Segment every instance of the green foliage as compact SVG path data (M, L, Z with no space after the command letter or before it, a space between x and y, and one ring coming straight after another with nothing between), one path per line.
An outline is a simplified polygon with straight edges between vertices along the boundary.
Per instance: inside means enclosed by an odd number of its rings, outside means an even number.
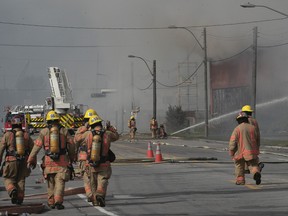
M180 130L188 126L188 122L186 118L185 112L183 111L181 106L176 106L172 107L170 104L166 113L166 120L167 132L169 133L174 132L178 130Z

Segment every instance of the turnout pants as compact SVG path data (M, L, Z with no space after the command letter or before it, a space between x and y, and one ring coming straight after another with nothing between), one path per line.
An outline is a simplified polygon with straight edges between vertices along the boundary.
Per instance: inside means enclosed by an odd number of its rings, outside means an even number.
M109 166L105 166L106 164L103 166L100 165L100 166L94 169L91 173L91 187L93 195L93 199L95 200L97 195L98 196L101 196L105 198L107 190L108 185L108 181L110 178L112 174L112 170L110 164Z
M92 197L92 193L90 179L90 167L87 163L86 161L80 161L79 163L79 167L81 170L82 177L83 179L84 187L87 198Z
M258 164L259 160L257 156L257 158L247 161L243 158L238 160L235 160L234 165L235 163L235 173L236 181L241 182L245 182L245 172L244 174L245 169L245 165L246 163L249 169L251 174L254 176L255 173L260 171Z
M17 190L17 200L21 202L23 202L24 198L25 188L25 179L30 173L30 169L27 169L27 165L26 161L6 161L5 164L3 174L4 180L4 184L9 196L11 196L11 192L15 189Z
M62 204L63 202L64 193L65 187L65 173L59 172L61 173L55 173L47 174L47 183L48 203L49 205L53 205L56 203Z

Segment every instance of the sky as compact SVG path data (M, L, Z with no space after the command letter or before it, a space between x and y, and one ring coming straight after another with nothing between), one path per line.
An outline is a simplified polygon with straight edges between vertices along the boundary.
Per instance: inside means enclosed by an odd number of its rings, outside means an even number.
M194 72L201 62L203 57L203 52L194 37L203 45L203 28L206 27L207 35L207 54L209 60L217 60L230 57L242 51L253 43L253 27L258 26L258 46L271 46L288 43L288 20L278 13L262 7L251 9L245 9L239 6L248 2L243 0L74 0L0 0L0 105L2 110L4 106L19 104L43 104L46 97L50 96L50 91L47 68L53 66L58 67L65 70L71 83L75 104L83 104L96 109L103 119L108 119L123 129L127 129L127 121L130 115L132 104L139 107L141 111L138 115L138 126L144 130L148 128L148 122L152 115L152 87L148 88L151 83L152 77L145 63L140 59L128 58L129 55L139 56L146 60L151 71L153 59L157 61L157 114L160 122L165 122L165 113L169 105L175 106L179 104L179 90L176 86L180 79L180 75L186 70L186 76ZM286 77L287 62L280 57L287 57L287 46L283 45L275 48L265 49L265 54L260 62L263 62L262 68L280 71L277 76ZM197 82L198 95L191 99L193 103L190 108L204 109L203 84L203 67L201 67L192 82ZM256 0L249 2L259 5L264 5L288 14L288 0ZM116 89L117 93L112 93L102 98L92 98L91 93L99 93L104 89ZM191 32L184 29L171 29L170 26L187 27Z

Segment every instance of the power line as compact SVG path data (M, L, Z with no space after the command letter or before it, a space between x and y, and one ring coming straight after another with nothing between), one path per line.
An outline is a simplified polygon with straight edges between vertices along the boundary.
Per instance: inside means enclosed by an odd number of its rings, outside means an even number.
M238 53L229 57L223 59L215 60L210 60L210 62L218 62L228 60L242 54L243 53L252 47L252 45L250 45L250 46Z
M284 46L288 45L288 42L285 43L273 45L261 46L257 46L260 48L270 48Z
M55 25L35 24L26 23L10 22L0 21L0 24L10 25L23 26L32 27L51 28L69 29L73 29L98 30L152 30L171 29L168 27L95 27L75 26L71 26ZM257 23L274 21L287 19L288 17L283 17L285 18L266 19L262 20L257 20L244 22L228 23L217 24L203 25L195 25L183 27L179 27L182 28L194 28L207 27L227 26L245 24L250 24Z
M280 20L284 20L288 18L288 17L284 17L284 18L266 19L264 20L260 20L250 21L244 22L228 23L219 24L205 25L198 25L188 26L185 28L197 28L204 27L208 28L209 27L226 26L236 25L245 24L251 24L256 23L267 22Z
M24 47L41 48L91 48L108 47L122 47L124 46L104 45L41 45L25 44L0 44L0 46L5 47Z
M191 78L198 70L203 64L205 62L201 62L203 63L199 64L195 71L186 79L182 82L175 85L167 85L162 83L158 81L156 82L159 84L165 87L176 87L181 85Z
M151 82L148 87L142 89L137 87L136 88L141 91L149 89L153 83L154 82Z

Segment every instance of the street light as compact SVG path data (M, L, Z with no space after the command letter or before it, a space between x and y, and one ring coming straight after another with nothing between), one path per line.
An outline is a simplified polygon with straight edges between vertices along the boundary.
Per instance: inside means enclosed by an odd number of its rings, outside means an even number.
M246 8L250 8L261 7L266 8L282 15L286 17L288 17L288 14L286 14L282 12L279 11L267 6L263 5L258 5L252 4L248 2L249 3L240 5L241 7Z
M256 119L256 90L257 78L256 80L257 72L257 27L255 27L254 30L254 58L252 76L252 98L252 106L254 110L254 116ZM270 10L280 14L286 17L287 19L288 15L284 13L267 6L263 5L258 5L252 4L248 2L247 4L239 5L244 8L249 8L262 7Z
M183 29L189 32L194 38L200 47L204 52L204 60L203 58L204 66L204 80L205 102L205 137L208 137L208 84L207 67L207 52L206 35L206 29L205 27L203 32L204 34L204 42L203 40L204 45L202 46L198 39L197 39L195 35L189 28L185 27L170 26L167 28L174 29Z
M156 89L156 60L153 60L153 72L150 68L147 62L144 58L140 57L141 56L128 55L128 58L138 58L140 59L144 62L153 78L153 117L155 120L157 116L156 109L157 111L157 106Z

